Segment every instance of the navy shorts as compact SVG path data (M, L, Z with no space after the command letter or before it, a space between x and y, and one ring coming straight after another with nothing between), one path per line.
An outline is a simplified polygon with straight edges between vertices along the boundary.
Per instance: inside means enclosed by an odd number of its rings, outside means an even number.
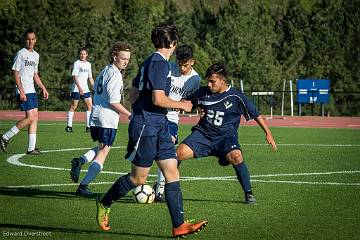
M124 156L135 165L141 167L151 167L154 161L170 159L176 159L175 147L171 139L170 130L169 132L168 124L165 122L163 126L147 126L137 122L131 121L128 130L129 136L129 140L127 148L127 154Z
M170 133L170 135L174 137L175 139L175 144L179 143L178 142L178 125L175 123L174 122L168 121L168 125Z
M38 97L36 93L28 93L30 94L26 94L27 99L26 101L22 101L20 100L20 96L18 93L16 97L21 111L27 111L33 109L38 108Z
M90 98L91 96L90 92L87 92L82 95L81 96L79 92L72 92L70 98L76 100L81 100L79 99L83 100L87 98Z
M101 143L108 146L112 146L116 136L117 130L118 129L109 128L95 127L91 126L90 129L91 136L94 142L97 141L100 143Z
M205 136L198 130L194 130L188 137L184 139L182 143L186 145L191 148L194 153L195 158L210 156L214 156L221 160L225 160L228 153L235 149L241 150L239 145L237 133L229 134L224 134L223 136L219 137L210 138Z

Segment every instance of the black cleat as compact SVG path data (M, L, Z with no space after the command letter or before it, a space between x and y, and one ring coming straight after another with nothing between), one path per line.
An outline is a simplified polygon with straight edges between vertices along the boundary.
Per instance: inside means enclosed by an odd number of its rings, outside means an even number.
M35 147L36 148L30 151L27 151L26 154L29 155L37 155L41 154L41 150L40 152L39 148Z
M77 183L79 179L80 175L80 173L82 165L80 159L81 158L74 158L73 160L72 158L71 165L70 176L73 182Z
M4 139L1 135L0 144L0 146L3 152L6 153L7 153L7 147L9 140Z
M90 127L86 127L86 128L85 132L88 133L90 132Z
M253 194L252 193L248 193L246 194L245 195L245 204L254 204L256 203L256 199L255 199Z
M67 126L65 129L66 132L70 133L74 132L73 131L72 127Z
M94 195L94 193L90 191L90 188L89 190L88 185L82 185L80 184L75 194L75 195L80 196L86 197L90 197Z
M162 203L166 203L165 195L163 194L157 194L156 196L155 194L154 202Z

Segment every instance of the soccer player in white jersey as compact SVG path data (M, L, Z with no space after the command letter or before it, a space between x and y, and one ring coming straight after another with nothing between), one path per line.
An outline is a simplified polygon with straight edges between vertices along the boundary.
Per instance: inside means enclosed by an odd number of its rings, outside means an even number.
M72 126L73 124L73 119L74 113L78 105L80 99L84 100L86 104L87 108L86 115L86 132L90 132L90 117L92 106L92 100L90 90L88 84L88 80L93 88L94 82L92 75L91 63L87 61L88 54L88 50L85 48L81 48L79 52L79 60L75 61L73 65L73 69L72 73L73 81L74 81L71 88L72 90L70 98L71 98L71 103L69 109L67 113L67 126L65 129L66 132L73 132Z
M20 109L25 112L25 117L19 121L9 130L1 136L0 143L1 149L5 152L7 152L7 147L9 140L17 134L23 128L28 126L28 143L27 154L36 155L41 153L36 146L36 139L38 116L38 98L35 90L34 83L42 90L43 98L47 101L49 95L38 74L39 54L33 49L36 42L36 37L35 33L31 28L25 32L26 46L17 52L12 69L13 70L16 87L16 97L18 101Z
M182 45L175 49L176 63L172 62L170 63L171 67L171 83L169 95L169 98L176 101L179 101L194 93L199 87L201 78L200 77L193 67L195 61L193 57L193 50L191 46L187 45ZM177 145L178 139L178 133L179 113L179 109L168 109L167 117L168 121L168 124L173 143ZM157 181L154 188L155 190L155 202L165 202L164 190L165 184L165 178L160 169L158 169L158 173Z
M105 67L97 77L94 84L94 103L92 109L90 121L90 131L93 142L98 141L99 145L91 149L79 158L74 158L71 162L71 169L70 174L71 178L74 182L78 182L82 165L92 161L90 166L86 175L82 180L76 192L77 195L84 196L89 196L93 193L88 189L88 184L94 180L101 171L105 162L107 156L115 139L117 131L120 112L130 118L131 113L120 103L123 89L122 71L127 67L130 59L131 46L125 42L118 42L113 45L110 51L109 58L110 64Z

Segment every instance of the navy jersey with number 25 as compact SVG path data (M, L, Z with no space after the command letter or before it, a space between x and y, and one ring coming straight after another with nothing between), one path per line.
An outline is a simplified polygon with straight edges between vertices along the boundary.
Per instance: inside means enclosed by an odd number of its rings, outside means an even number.
M204 110L205 115L200 119L197 125L193 127L193 130L200 130L205 136L213 138L214 137L226 136L227 133L236 133L240 123L241 114L243 115L247 121L255 118L259 116L259 113L257 112L253 103L247 99L245 95L240 91L229 86L229 87L224 93L212 93L208 87L203 87L198 90L192 95L188 99L192 101L194 107L199 107Z

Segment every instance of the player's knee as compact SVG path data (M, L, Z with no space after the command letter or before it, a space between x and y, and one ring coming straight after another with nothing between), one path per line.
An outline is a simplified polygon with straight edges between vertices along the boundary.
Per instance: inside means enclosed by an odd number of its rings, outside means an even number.
M183 144L180 144L176 151L177 157L179 161L184 160L188 158L188 156L187 158L188 152L186 148Z
M229 162L233 165L235 165L239 164L243 162L243 158L240 150L235 150L237 151L233 151L228 154L227 158Z
M132 181L134 185L139 186L145 184L147 177L145 176L131 176L131 181Z

